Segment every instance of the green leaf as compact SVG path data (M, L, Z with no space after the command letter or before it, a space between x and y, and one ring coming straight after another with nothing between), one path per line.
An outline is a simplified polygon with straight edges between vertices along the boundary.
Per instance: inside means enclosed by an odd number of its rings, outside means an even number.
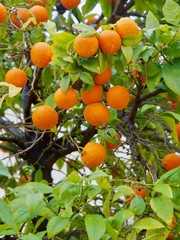
M87 214L85 218L85 225L88 236L88 239L91 240L100 240L104 233L105 233L106 227L104 220L102 217L102 216L94 214L90 215L92 214Z
M85 83L89 84L90 85L94 85L94 82L92 76L87 72L81 72L80 75L80 79Z
M147 237L143 239L146 240L163 240L167 239L168 236L170 232L166 227L166 229L162 228L164 229L159 229L147 230L147 235L146 235Z
M47 194L52 192L53 188L47 185L47 184L35 182L31 182L25 185L28 186L32 187L35 191L40 192L44 193L42 194Z
M171 0L166 0L166 1L162 9L165 19L168 23L175 25L178 25L180 20L180 6L175 1Z
M131 209L123 209L125 210L121 210L116 213L113 218L113 226L117 229L118 229L122 226L123 222L132 217L133 215L134 217L134 214Z
M170 116L174 118L178 121L180 122L180 114L177 113L172 111L168 111L161 113L160 116ZM163 118L164 120L164 117Z
M15 85L9 84L9 97L11 98L15 96L20 93L20 92L22 89L22 88L14 86Z
M97 58L89 58L85 59L87 58L83 59L82 57L81 64L86 70L96 73L100 73L100 68L99 63Z
M137 235L135 230L131 230L133 231L126 236L126 240L136 240L137 238L136 239Z
M62 90L64 94L69 86L70 82L70 78L69 74L67 75L66 75L61 79L60 83L60 87Z
M16 223L17 224L21 224L27 222L32 218L30 217L34 217L35 216L31 216L29 212L26 204L26 201L25 196L24 198L20 198L14 199L14 200L10 202L9 207L10 205L11 210L13 213L13 218Z
M173 215L173 205L171 199L163 195L158 195L160 196L151 199L150 204L150 205L153 210L157 215L160 218L168 224L171 224Z
M96 5L97 4L97 0L87 0L83 6L82 9L83 14L85 15L91 11L92 9L93 11L93 9Z
M132 60L133 54L133 52L132 47L128 46L122 46L121 48L124 55L126 59L127 64L128 63Z
M79 195L81 186L78 184L77 184L70 182L62 182L56 186L53 192L55 198L58 202L60 204L65 206L66 208L69 207L76 198Z
M80 31L84 31L85 32L89 31L92 32L90 31L94 32L95 31L94 28L86 24L78 23L80 24L76 23L72 25L73 28L79 30Z
M134 197L130 204L130 209L137 215L139 215L143 213L145 209L146 205L143 199L141 199L143 198L137 195L135 198Z
M47 105L51 106L53 108L57 107L56 106L55 102L54 101L54 93L50 95L46 98L45 103Z
M49 239L62 231L67 227L68 227L70 223L68 218L64 218L61 216L56 216L52 218L51 218L47 225L47 231L48 237Z
M106 221L108 219L105 219L106 227L106 231L108 232L112 239L113 240L118 240L118 231L115 231L115 230L108 221Z
M1 200L0 198L0 218L3 222L7 224L11 227L14 228L16 226L14 221L13 219L13 215L9 206L6 204L5 203L2 198Z
M177 185L178 184L180 184L180 167L176 167L178 168L173 169L170 171L169 171L161 176L159 180L162 181L169 179L170 181L168 182L175 183L176 183L176 181L172 181L175 179L177 179ZM178 180L179 178L179 182Z
M4 176L9 177L11 176L8 170L4 165L1 160L0 163L0 175Z
M26 197L26 204L30 213L31 214L35 212L43 201L43 197L44 197L42 193L38 192L40 193L29 193Z
M147 34L150 35L153 31L159 27L159 22L158 20L151 11L149 11L146 18L146 26Z
M29 234L21 238L19 239L21 240L42 240L42 237L40 237L34 234Z
M107 177L108 175L104 172L101 170L97 168L94 172L90 174L90 175L87 179L87 181L91 181L101 177Z
M86 191L88 195L89 199L90 200L91 200L101 192L102 190L99 186L95 185L89 185L88 187L87 185Z
M108 4L106 0L102 0L98 1L100 2L102 10L102 12L105 17L109 18L111 14L111 4Z
M133 195L131 194L135 195L135 194L131 187L124 185L122 185L118 187L115 189L115 193L116 192L113 198L113 201L117 200L119 197L127 195Z
M50 35L51 36L52 36L57 33L57 31L56 24L54 22L50 21L46 22L45 22L42 24L46 27L45 28Z
M79 183L80 184L83 180L79 175L77 171L75 171L71 172L71 174L67 177L66 181L77 183Z
M67 32L60 32L62 33L54 34L52 38L52 39L54 43L53 47L52 45L53 53L54 53L53 58L58 57L63 57L68 56L68 52L67 51L69 47L69 45L71 45L75 37L76 36L72 34Z
M110 207L111 195L111 191L108 191L108 192L104 197L105 200L103 206L103 212L105 216L105 217L109 217L110 215Z
M161 193L165 196L171 198L173 197L172 190L170 186L171 185L166 184L158 183L154 186L154 191L157 192Z
M133 228L140 229L140 230L147 229L152 229L165 228L165 226L163 224L156 220L152 218L148 217L147 217L145 218L144 218L136 222L133 226Z
M169 89L170 89L175 93L178 95L180 95L180 81L178 80L180 75L180 70L179 65L180 67L180 61L178 61L174 62L174 63L170 65L171 64L166 64L162 65L162 72L164 80Z
M122 44L125 46L133 46L138 44L142 39L142 34L140 33L138 34L130 34L126 36L122 37Z

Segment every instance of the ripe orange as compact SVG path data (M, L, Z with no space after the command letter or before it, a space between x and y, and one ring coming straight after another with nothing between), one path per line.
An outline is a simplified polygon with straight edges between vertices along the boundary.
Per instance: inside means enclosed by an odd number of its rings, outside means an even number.
M102 31L99 35L99 44L102 52L106 54L114 54L118 52L121 47L121 39L119 35L116 31L112 30L106 30Z
M31 13L26 9L25 8L23 9L24 8L20 8L15 12L13 12L10 16L10 18L13 24L17 26L19 28L21 28L24 23L31 17L32 17Z
M177 101L172 98L170 98L170 99L171 104L170 102L170 107L172 110L176 110L177 107L180 103L180 98L179 96Z
M30 12L33 14L36 19L37 24L44 22L47 22L49 17L48 14L48 10L47 12L46 8L43 7L38 5L36 5L30 8ZM34 26L33 22L31 25Z
M65 93L63 92L61 88L57 89L54 95L54 100L57 106L62 109L68 109L72 107L77 104L78 100L78 95L76 91L76 90L71 87L68 87L68 88Z
M42 68L47 67L52 58L53 53L50 45L44 42L39 42L32 46L30 53L31 60L33 64L40 68Z
M108 108L104 105L101 103L92 103L85 108L84 113L84 117L87 122L91 125L96 126L101 126L107 123L110 117L110 113Z
M85 58L91 57L97 53L99 48L99 44L98 39L94 36L83 37L82 34L80 34L75 38L74 45L74 49L77 54L82 57Z
M140 77L140 80L142 84L146 84L147 80L146 76L142 75L139 76L139 73L138 74L139 70L138 72L135 68L134 70L132 70L131 74L133 78L133 79L137 80L138 78L139 77Z
M81 0L61 0L61 3L65 8L70 9L74 9L75 8L80 4Z
M102 52L108 54L114 54L118 52L121 47L121 39L119 35L116 31L112 30L106 30L102 31L99 35L99 45L101 49Z
M29 4L35 5L44 6L42 7L46 6L47 2L47 0L38 0L40 1L27 0L28 5Z
M145 188L141 188L137 185L133 185L132 187L131 185L132 190L136 193L135 194L143 198L143 200L146 196L147 190Z
M101 25L101 23L100 22L96 23L97 19L98 18L92 17L91 17L87 19L86 24L89 25L97 23L96 24L94 28L97 30Z
M129 103L130 99L130 95L128 89L122 86L113 86L115 87L111 87L108 91L106 97L107 102L109 106L117 110L121 110L125 108Z
M27 81L27 77L26 73L22 70L15 67L14 67L8 71L5 76L5 81L10 84L12 84L17 87L24 87L26 85Z
M172 225L171 223L170 229L173 230L176 226L176 221L177 221L175 216L173 216L172 221ZM173 235L172 231L171 234L170 232L167 239L169 240L174 239Z
M176 129L179 142L180 140L180 123L177 123L176 125Z
M89 168L95 168L101 164L105 160L106 156L106 151L104 147L99 143L93 142L88 142L83 149L81 156L81 158L84 164Z
M6 7L2 4L0 2L0 24L4 22L6 19L7 15L7 11Z
M120 140L121 139L121 135L118 133L117 132L115 140L118 140L119 143L118 144L107 142L109 141L105 141L105 144L108 150L113 150L119 147L120 143L119 139Z
M172 231L171 234L170 232L167 238L167 240L173 240L174 238Z
M139 33L139 29L137 24L132 18L128 17L123 17L121 18L116 22L115 29L118 34L122 37L127 36L125 35L137 34Z
M52 128L57 124L58 120L58 113L51 107L47 105L43 105L45 106L38 106L34 111L32 114L32 121L35 127L39 128L41 130L48 130Z
M107 67L107 68L104 72L100 74L96 73L93 77L95 84L100 85L107 83L110 79L112 75L112 72L110 67Z
M82 92L81 94L81 98L84 103L86 104L90 104L99 102L101 100L103 93L103 91L102 86L94 85L91 90Z
M173 153L169 153L171 154L167 154L162 161L162 163L165 167L166 171L169 171L175 168L180 166L180 156L177 155Z
M109 4L113 2L115 5L117 2L117 0L105 0L108 2L106 3L110 3Z

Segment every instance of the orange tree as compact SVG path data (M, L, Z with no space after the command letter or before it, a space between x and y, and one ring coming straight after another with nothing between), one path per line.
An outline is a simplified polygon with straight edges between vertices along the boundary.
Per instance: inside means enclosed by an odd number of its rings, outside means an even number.
M99 1L93 0L83 0L43 1L8 0L0 2L0 150L0 186L1 190L0 209L0 239L19 239L28 240L55 239L88 240L111 239L115 240L132 239L149 239L154 240L179 239L180 193L180 149L178 128L180 120L180 67L180 35L179 30L180 8L177 0L136 0ZM91 24L85 24L92 16L96 20Z

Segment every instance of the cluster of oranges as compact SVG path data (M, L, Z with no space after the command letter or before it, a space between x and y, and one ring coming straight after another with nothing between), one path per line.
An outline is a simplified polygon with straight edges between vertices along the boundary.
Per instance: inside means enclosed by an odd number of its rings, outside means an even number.
M41 0L37 1L27 0L27 3L32 7L28 8L18 8L13 11L14 12L9 12L10 19L13 24L14 25L18 28L20 28L27 22L28 22L28 26L33 26L40 23L49 21L48 20L49 16L48 12L45 7L47 3L47 0ZM8 14L8 12L6 8L3 4L0 4L0 24L6 21L7 16Z
M109 82L112 74L110 66L109 66L101 73L95 73L93 76L94 84L90 90L80 92L80 98L86 106L83 113L85 119L90 125L98 127L107 124L110 118L110 112L109 107L118 110L123 110L129 104L130 96L128 89L123 86L111 86L107 92L105 100L106 104L102 101L103 93L103 85ZM107 30L103 31L99 34L99 38L92 36L84 37L81 33L75 38L74 47L75 52L82 57L90 57L96 54L100 46L101 51L106 54L115 54L121 48L121 37L130 34L138 34L138 27L134 20L127 18L122 18L115 24L115 30ZM40 106L35 109L32 115L32 121L35 127L39 128L41 130L48 130L54 127L58 122L58 114L56 110L49 106L45 105L46 106ZM34 65L40 68L47 67L51 60L53 54L51 46L47 43L43 42L39 42L32 46L30 53L31 60ZM65 93L61 88L57 89L54 95L54 100L56 104L60 109L67 110L76 105L79 99L77 91L71 87L68 87ZM84 147L82 155L82 159L88 167L93 165L93 167L99 166L101 162L105 160L105 154L102 153L103 157L99 156L99 152L101 152L102 148L106 151L103 145L97 143L93 143ZM8 71L5 78L6 82L13 84L18 87L24 87L27 81L26 73L22 70L17 68L14 68ZM88 153L87 149L91 148L95 145L97 150L93 154L97 154L95 162L91 156L88 157ZM107 150L112 150L118 147L120 144L111 144L106 141L105 143ZM121 137L117 132L116 140L119 141ZM92 165L88 163L87 158L91 159ZM44 6L35 5L31 8L40 7ZM51 118L47 120L47 116L51 115ZM131 31L131 23L132 25L132 29L137 28Z
M82 57L85 58L91 57L95 55L98 51L99 47L103 53L108 54L115 54L120 50L122 42L122 38L128 35L136 35L140 32L138 26L135 21L131 18L127 17L124 17L117 21L115 25L114 30L110 29L104 30L96 37L95 35L91 36L85 37L80 33L76 38L74 42L74 48L77 54Z

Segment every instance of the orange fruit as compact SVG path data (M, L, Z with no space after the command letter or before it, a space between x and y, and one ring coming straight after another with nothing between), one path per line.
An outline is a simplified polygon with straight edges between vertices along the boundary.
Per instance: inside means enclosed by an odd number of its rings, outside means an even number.
M95 83L95 84L100 85L107 83L110 79L112 75L112 72L110 67L107 67L105 71L103 73L99 74L98 73L94 74L93 78Z
M101 23L100 22L96 23L97 19L98 18L92 17L91 17L87 19L86 24L89 25L97 23L96 24L94 28L97 30L101 25Z
M180 123L177 123L176 125L176 129L179 142L180 140Z
M89 168L95 168L99 166L105 160L106 156L106 151L104 147L100 143L92 142L88 142L83 149L81 156L81 158L84 164Z
M31 60L33 64L40 68L42 68L47 67L52 58L53 53L50 45L44 42L39 42L32 46L30 53Z
M169 153L171 154L168 154L163 158L162 163L165 167L166 171L169 171L175 168L180 166L180 156L177 155L173 153Z
M174 239L172 231L171 234L170 232L167 238L167 240L173 240Z
M47 105L43 105L45 106L38 106L34 111L32 114L32 121L35 127L39 128L41 130L48 130L52 128L57 124L58 120L58 113L51 107Z
M42 6L36 5L32 7L31 6L30 11L34 16L36 20L37 24L44 22L47 22L49 17L48 15L48 11ZM33 22L31 25L34 26Z
M137 195L143 198L144 199L146 197L147 191L145 188L139 187L140 186L136 184L131 186L130 186L136 195ZM135 196L133 195L128 195L127 197L126 195L126 200L128 200L128 204L130 204L132 200L133 200Z
M41 0L37 1L29 0L26 2L29 4L35 5L44 6L42 7L46 6L47 2L47 0Z
M7 11L6 7L2 4L0 2L0 24L4 22L6 19L7 15Z
M116 4L117 2L117 0L106 0L107 2L107 3L111 4L112 3Z
M121 47L121 39L119 35L116 31L112 30L106 30L102 31L99 35L99 45L101 49L102 52L106 54L114 54L118 52Z
M175 216L173 216L172 221L172 223L170 227L171 231L176 227L176 221L177 221ZM174 239L173 235L172 231L171 234L170 232L167 239L169 240Z
M177 101L172 98L170 98L170 107L172 110L176 110L177 107L180 103L180 98L179 96Z
M101 103L92 103L87 106L84 111L84 117L87 122L91 125L96 126L101 126L107 123L110 117L110 113L108 108L104 105Z
M97 53L99 48L99 44L98 39L94 36L83 37L82 34L80 34L75 38L74 45L74 49L77 54L82 57L85 58L91 57Z
M24 8L21 8L17 9L17 11L12 13L10 16L10 18L13 24L17 26L19 28L21 28L24 23L31 17L32 17L31 13L26 9L25 8L23 9Z
M109 106L117 110L121 110L125 108L129 103L130 99L130 95L128 89L122 86L113 86L115 87L111 87L108 91L106 97L107 102Z
M65 93L63 92L61 88L57 89L54 95L54 100L57 106L62 109L68 109L72 107L77 104L78 100L78 95L76 91L76 90L71 87L68 87Z
M145 188L141 188L137 185L133 185L132 187L131 185L132 190L136 193L135 194L143 198L143 200L146 196L147 190Z
M105 140L105 144L108 150L113 150L119 147L120 143L116 144L115 143L111 143ZM115 140L118 140L118 143L121 138L121 135L118 133L117 132Z
M17 87L21 87L21 88L25 86L27 82L27 77L26 73L22 70L15 67L14 67L8 71L5 76L5 81L10 84L12 84Z
M118 34L122 37L133 34L137 34L139 33L139 29L137 24L132 18L128 17L123 17L121 18L116 22L115 29Z
M80 4L81 0L61 0L61 4L67 9L74 9L75 8Z
M81 98L84 103L86 104L90 104L98 102L101 100L103 93L103 91L102 86L96 85L94 85L91 90L82 92L81 94Z

